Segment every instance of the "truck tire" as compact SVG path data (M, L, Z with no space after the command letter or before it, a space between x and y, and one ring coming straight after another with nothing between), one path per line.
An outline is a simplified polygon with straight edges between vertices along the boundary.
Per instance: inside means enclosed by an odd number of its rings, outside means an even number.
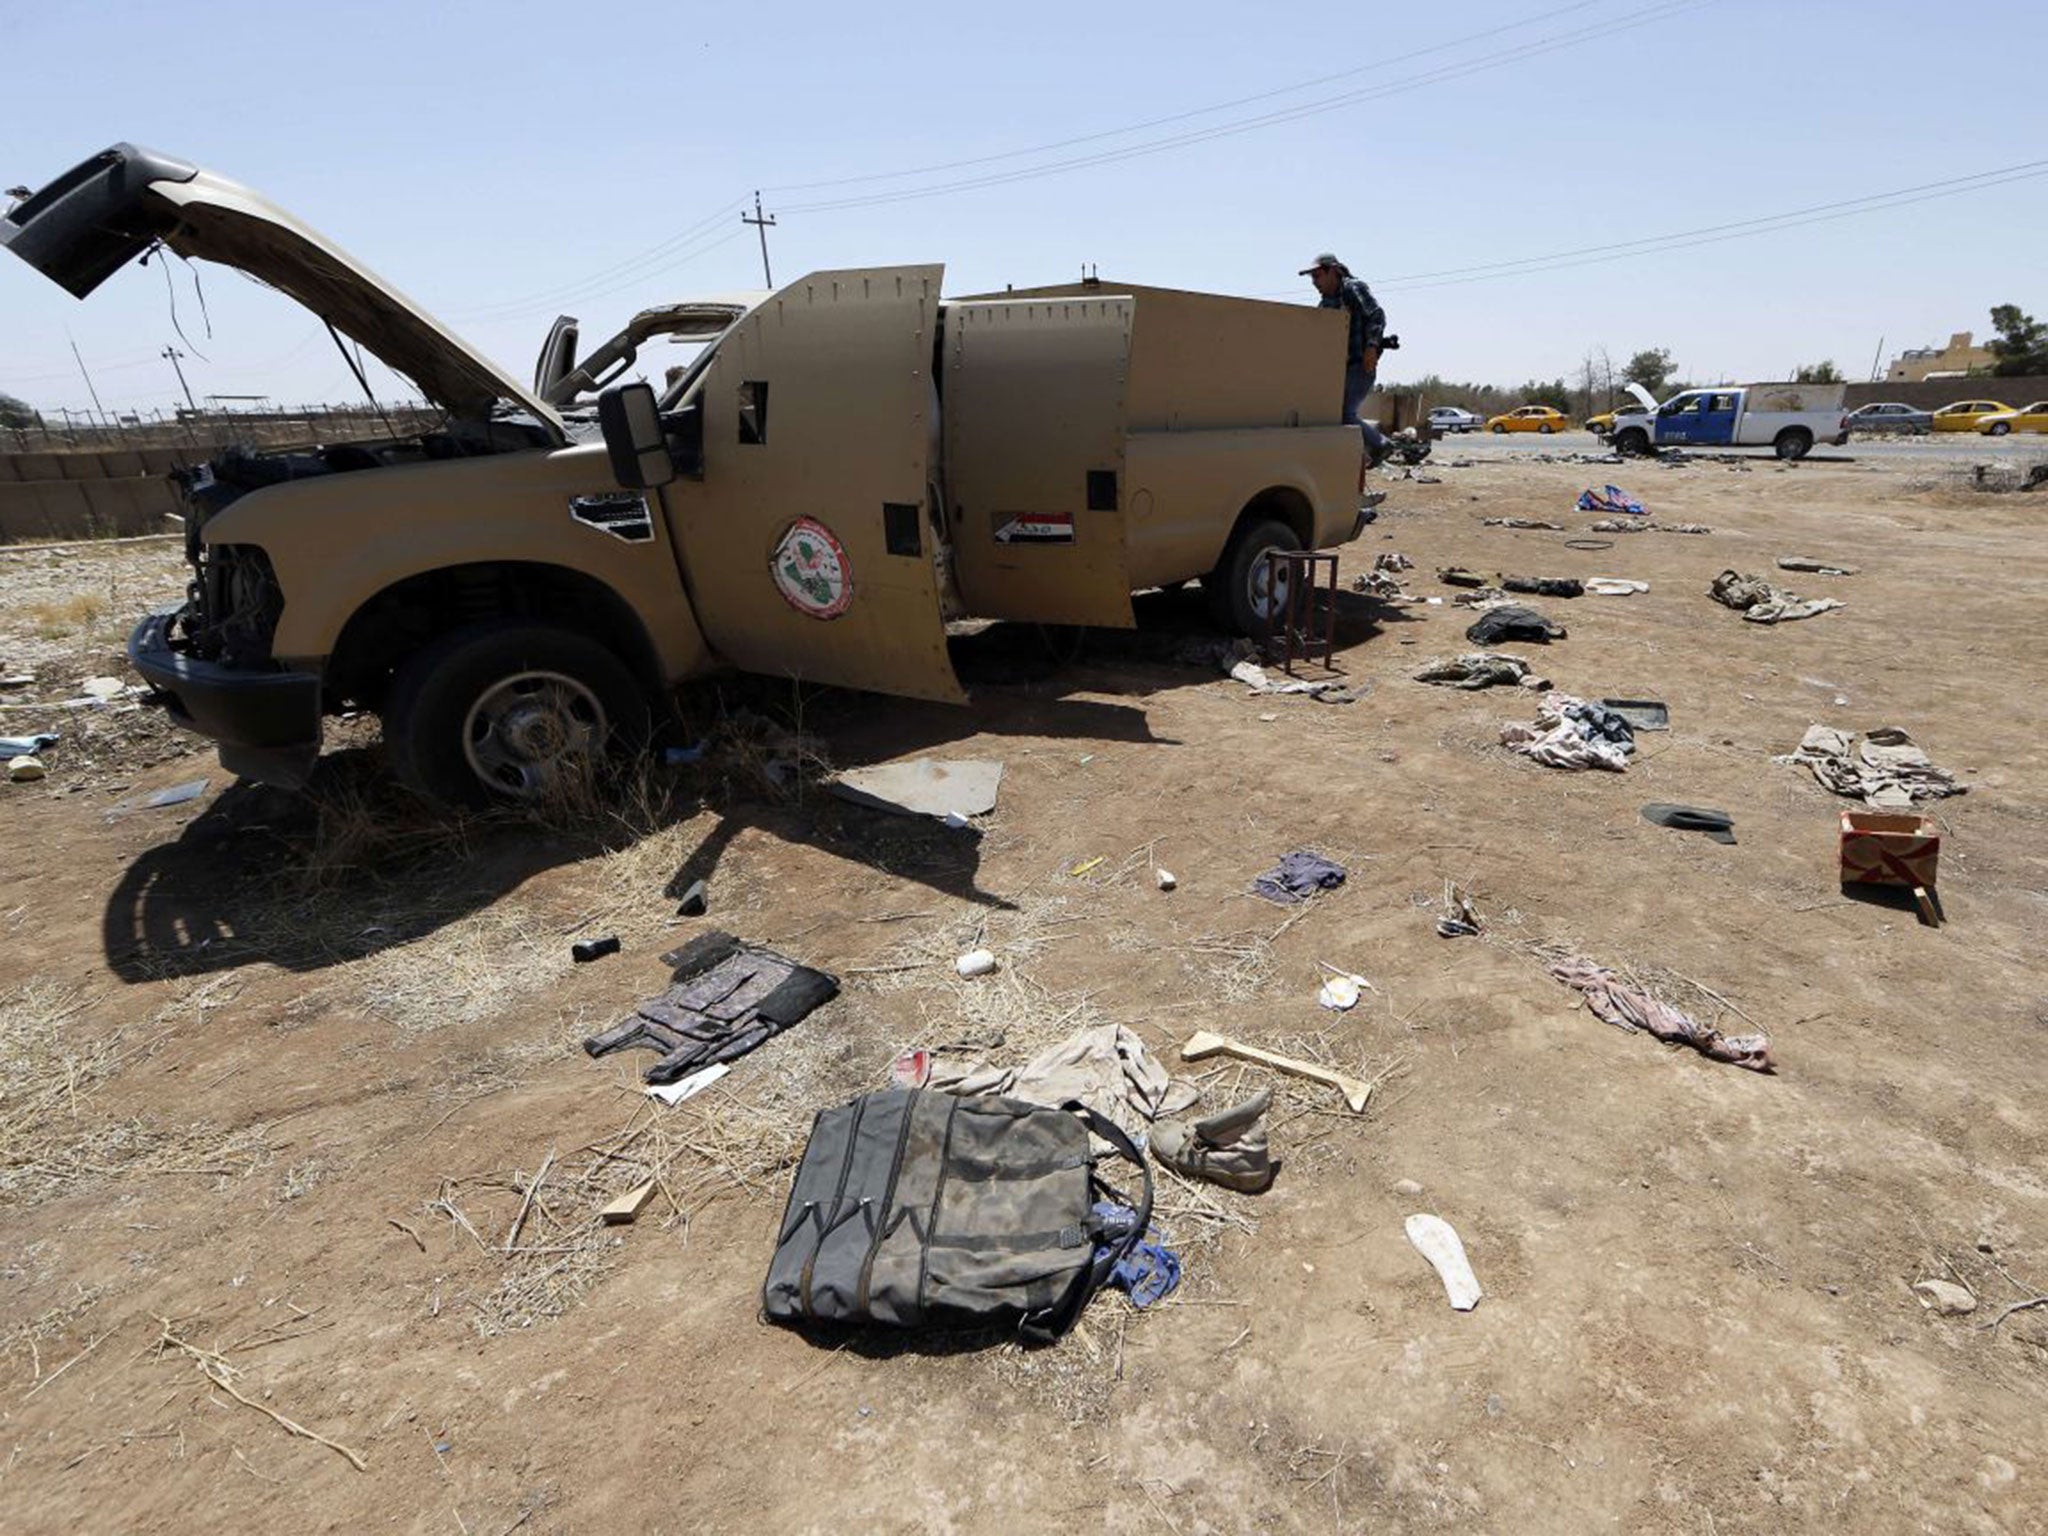
M1783 460L1797 460L1805 457L1813 445L1813 434L1803 427L1789 427L1779 432L1773 442L1773 447L1777 457Z
M2007 422L1995 422L1985 427L1985 434L1992 436L2000 436L2007 435L2011 430L2011 424Z
M584 635L551 625L505 620L471 625L443 636L411 656L399 668L382 714L388 763L397 780L431 800L470 807L538 802L592 776L606 752L636 747L646 740L650 722L647 698L630 670L612 651Z
M1203 582L1213 619L1241 636L1260 637L1267 633L1265 556L1272 550L1298 551L1304 546L1291 526L1277 519L1254 521L1239 531L1214 570Z
M1650 454L1651 446L1647 432L1641 428L1629 428L1613 435L1611 445L1617 453L1624 457L1644 456Z

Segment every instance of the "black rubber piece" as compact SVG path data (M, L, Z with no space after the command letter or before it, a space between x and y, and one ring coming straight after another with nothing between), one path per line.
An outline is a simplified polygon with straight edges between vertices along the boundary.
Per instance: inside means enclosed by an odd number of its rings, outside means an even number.
M1670 829L1702 832L1716 842L1732 845L1736 842L1732 817L1724 811L1663 803L1653 803L1642 807L1641 816L1647 821Z
M572 959L577 963L587 963L620 951L621 941L617 935L609 935L595 940L578 942L572 945Z

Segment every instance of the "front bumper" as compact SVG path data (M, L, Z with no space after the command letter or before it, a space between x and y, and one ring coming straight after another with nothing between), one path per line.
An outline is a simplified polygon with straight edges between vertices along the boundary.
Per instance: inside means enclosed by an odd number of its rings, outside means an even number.
M173 649L170 638L175 609L145 617L132 632L127 649L130 665L154 690L153 702L163 705L175 722L215 741L223 767L239 775L289 787L302 785L318 756L322 737L320 678L307 672L250 672L200 660Z

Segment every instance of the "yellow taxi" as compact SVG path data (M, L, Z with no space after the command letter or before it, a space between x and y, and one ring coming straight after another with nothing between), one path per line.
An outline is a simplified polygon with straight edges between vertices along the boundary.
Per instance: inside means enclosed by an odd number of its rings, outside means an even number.
M1937 432L1976 431L1985 417L1995 414L2010 413L2012 408L2000 402L1977 400L1952 403L1932 413L1931 424L1932 430Z
M1978 430L1987 435L2005 435L2011 432L2025 432L2048 433L2048 400L2034 402L2016 410L1999 412L1980 418Z
M1583 425L1584 429L1604 436L1612 431L1618 408L1598 413L1587 418Z
M1548 434L1569 428L1570 422L1563 413L1551 407L1539 405L1526 405L1513 411L1489 418L1485 424L1486 430L1493 433L1516 432L1537 432Z

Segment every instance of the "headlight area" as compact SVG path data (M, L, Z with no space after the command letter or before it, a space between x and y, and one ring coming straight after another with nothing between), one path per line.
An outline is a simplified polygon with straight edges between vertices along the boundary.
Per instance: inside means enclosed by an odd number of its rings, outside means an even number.
M271 648L284 600L269 555L257 545L201 545L195 554L195 575L176 627L182 648L198 659L236 670L264 671L277 669Z

